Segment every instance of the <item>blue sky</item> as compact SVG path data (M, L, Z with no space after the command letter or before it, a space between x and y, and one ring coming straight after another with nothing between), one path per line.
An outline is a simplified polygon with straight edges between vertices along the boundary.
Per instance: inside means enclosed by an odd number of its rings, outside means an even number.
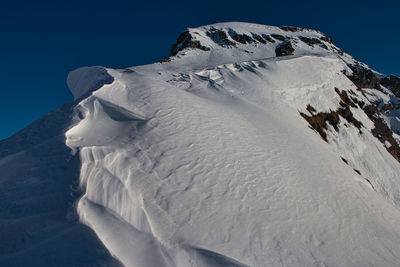
M400 75L399 61L400 25L399 19L400 1L389 0L375 1L291 1L255 1L247 0L213 1L203 0L201 1L140 1L110 1L106 3L99 1L91 1L84 4L71 1L58 7L35 3L26 4L15 2L6 6L0 3L0 78L1 82L0 113L1 122L0 139L6 138L65 102L72 100L72 96L68 90L65 82L68 72L78 67L97 65L119 68L150 63L161 60L164 55L168 55L170 47L185 28L226 21L241 21L272 25L292 25L320 30L335 40L335 44L359 60L366 63L376 70L388 74Z

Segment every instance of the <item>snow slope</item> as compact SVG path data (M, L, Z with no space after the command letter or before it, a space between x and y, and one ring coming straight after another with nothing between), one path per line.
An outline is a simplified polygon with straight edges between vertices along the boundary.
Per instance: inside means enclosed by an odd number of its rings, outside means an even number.
M69 148L65 146L65 131L70 127L73 110L76 103L67 103L37 121L13 136L0 142L0 266L122 266L110 254L91 229L78 223L78 217L75 211L75 202L81 197L81 193L78 189L78 180L80 164L79 156L72 156Z
M342 51L320 32L292 27L277 27L235 22L210 25L189 29L180 36L171 50L171 55L160 63L117 70L99 67L78 69L70 74L68 81L75 98L74 111L64 127L66 143L80 159L79 187L83 194L76 205L79 220L93 230L110 253L125 266L398 266L400 262L400 198L398 148L398 99L392 86L382 86L384 75L375 72ZM0 158L2 162L9 160L8 156Z
M357 266L394 266L400 264L399 187L398 182L399 164L372 134L373 123L360 109L352 108L354 117L364 125L361 131L341 118L338 132L328 125L327 134L328 144L310 129L300 114L310 103L318 113L339 109L341 99L335 88L353 93L357 88L345 74L353 72L347 65L356 63L349 55L340 55L331 42L322 43L328 48L314 47L299 41L299 36L320 39L324 35L314 31L287 32L276 27L228 22L189 30L193 39L166 63L135 67L125 70L107 70L115 82L104 86L80 102L79 107L84 119L66 133L68 146L79 151L81 160L81 186L86 190L78 205L79 218L94 230L112 254L127 266ZM293 55L275 57L278 41L269 45L251 43L222 46L206 34L210 29L252 36L264 33L287 35L295 47ZM354 93L359 100L369 104L367 97L360 93ZM351 167L344 163L340 156L345 157ZM367 179L351 168L357 168Z

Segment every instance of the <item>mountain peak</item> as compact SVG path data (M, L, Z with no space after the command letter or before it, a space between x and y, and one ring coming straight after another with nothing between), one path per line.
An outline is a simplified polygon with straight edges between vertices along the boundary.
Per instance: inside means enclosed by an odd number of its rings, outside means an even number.
M342 54L343 52L335 46L333 40L318 31L291 26L281 26L281 27L239 22L227 22L202 26L195 28L189 28L179 35L175 44L172 46L169 57L164 58L163 62L170 61L191 54L217 54L221 58L235 57L244 60L251 60L272 57L306 54L320 54L333 53Z

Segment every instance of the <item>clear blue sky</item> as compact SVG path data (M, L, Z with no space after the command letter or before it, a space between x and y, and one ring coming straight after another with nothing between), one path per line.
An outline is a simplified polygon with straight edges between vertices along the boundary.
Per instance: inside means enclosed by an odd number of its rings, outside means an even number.
M322 31L334 40L337 45L357 59L366 63L376 70L388 74L400 75L400 45L400 1L391 0L371 1L323 1L291 1L253 1L249 0L211 1L128 1L124 2L115 0L104 3L100 1L91 1L84 4L72 1L58 7L35 3L25 4L14 2L8 6L0 3L0 116L1 120L0 139L4 139L65 102L72 100L72 96L68 90L65 81L68 72L80 66L100 65L117 68L139 65L159 61L164 55L168 55L170 47L185 28L226 21L241 21L272 25L290 25L311 28Z

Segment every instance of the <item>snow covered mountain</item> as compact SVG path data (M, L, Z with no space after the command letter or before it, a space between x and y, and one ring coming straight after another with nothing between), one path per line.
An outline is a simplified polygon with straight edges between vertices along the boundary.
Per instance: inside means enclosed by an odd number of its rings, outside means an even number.
M75 98L73 103L66 104L0 144L1 201L0 210L0 266L52 265L60 266L306 266L400 266L400 129L399 116L400 78L379 74L336 47L331 39L316 31L292 27L277 27L235 22L191 28L180 35L170 54L159 63L117 70L100 67L84 67L69 73L68 84Z

